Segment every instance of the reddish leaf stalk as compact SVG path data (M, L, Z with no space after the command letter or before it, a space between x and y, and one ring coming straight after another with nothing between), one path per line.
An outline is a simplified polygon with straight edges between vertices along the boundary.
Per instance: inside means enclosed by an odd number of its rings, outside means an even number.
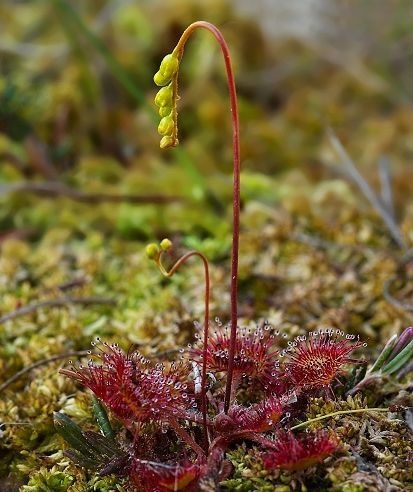
M180 61L182 57L185 44L193 31L198 28L203 28L211 32L219 44L222 52L225 64L230 101L231 118L232 122L233 162L233 228L231 262L231 285L230 289L231 309L231 340L229 352L229 361L225 391L224 412L228 414L231 398L231 391L233 380L235 347L236 343L238 308L237 304L238 288L238 267L239 245L239 227L240 205L240 156L239 123L238 108L235 81L232 66L230 54L228 46L220 31L212 24L206 21L197 21L190 25L183 33L174 51Z
M204 458L205 454L204 450L199 446L186 430L174 419L169 419L168 423L169 423L174 430L177 435L196 452L199 458Z
M211 444L210 451L208 455L207 462L208 476L213 478L215 480L217 479L227 450L232 443L242 440L249 440L261 445L266 448L273 449L276 447L274 441L266 438L258 433L249 431L236 431L226 435L221 435L215 438Z

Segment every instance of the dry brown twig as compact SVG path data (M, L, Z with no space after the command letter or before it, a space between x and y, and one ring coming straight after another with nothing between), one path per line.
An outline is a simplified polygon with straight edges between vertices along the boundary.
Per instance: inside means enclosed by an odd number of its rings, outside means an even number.
M387 228L392 238L399 248L404 253L402 257L395 258L400 268L404 268L411 261L412 251L407 245L400 228L396 221L388 159L383 157L379 161L378 167L381 190L379 197L360 173L338 138L332 130L328 128L328 134L331 144L341 161L349 178L356 184L366 198L379 214ZM412 312L413 310L413 304L400 301L392 294L391 289L393 284L398 277L394 276L385 281L383 288L383 297L392 305L399 309Z
M60 284L55 286L46 287L41 291L45 293L50 292L64 292L78 287L82 287L88 283L88 279L85 277L76 277Z
M66 307L71 304L90 305L94 304L107 305L116 305L116 300L112 298L92 297L70 297L66 296L61 298L47 300L34 303L21 307L10 313L8 313L0 317L0 324L1 324L14 319L34 312L41 308L50 307Z
M399 227L394 218L394 214L393 209L389 210L386 203L379 197L376 194L369 184L360 173L353 161L332 129L328 129L328 135L331 144L341 161L347 174L350 178L358 187L366 198L379 214L387 227L391 236L398 246L403 250L407 248L406 243L402 235ZM388 185L388 178L384 178L386 183L386 188ZM382 196L387 192L382 188ZM382 168L381 174L385 173ZM387 193L387 199L390 199L388 195Z
M180 200L181 198L176 196L154 195L142 195L99 193L85 193L56 181L45 181L41 182L24 182L12 183L0 186L0 194L9 193L31 193L44 198L53 198L61 196L68 198L74 201L91 204L95 204L104 202L117 203L125 203L145 204L156 203L161 204Z
M77 351L69 352L62 354L55 355L35 362L25 367L16 373L0 385L0 392L1 392L21 377L32 370L41 366L46 365L52 362L70 357L78 357L85 356L90 354L90 350L84 350L82 351Z

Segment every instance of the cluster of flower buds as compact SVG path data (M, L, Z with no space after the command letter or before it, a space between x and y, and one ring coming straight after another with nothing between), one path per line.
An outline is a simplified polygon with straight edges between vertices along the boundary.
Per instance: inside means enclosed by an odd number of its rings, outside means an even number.
M161 116L161 120L158 126L158 132L162 137L160 144L161 149L178 145L176 118L176 77L179 67L179 58L173 53L164 56L159 69L154 78L154 82L161 87L155 97L155 103L158 108L159 115Z
M161 241L159 245L155 243L151 243L147 245L145 251L147 258L154 261L158 263L161 253L170 250L172 246L172 243L170 239L166 238Z

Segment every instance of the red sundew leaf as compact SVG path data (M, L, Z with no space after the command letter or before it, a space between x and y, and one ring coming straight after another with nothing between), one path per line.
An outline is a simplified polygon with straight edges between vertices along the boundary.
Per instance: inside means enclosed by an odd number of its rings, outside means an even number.
M171 464L142 460L136 460L132 463L129 474L129 477L132 483L138 487L141 492L162 492L177 491L188 492L196 490L197 480L204 471L204 466L189 462Z
M274 428L274 426L282 417L284 410L284 405L278 397L271 397L262 402L246 407L235 405L230 408L228 414L233 420L237 430L243 430L257 432L265 432Z
M61 373L71 377L90 389L119 419L137 422L145 422L152 419L156 421L167 421L170 416L179 417L184 416L191 405L193 401L187 390L186 379L189 371L185 364L173 364L169 367L159 364L153 365L138 352L126 354L115 345L110 346L104 344L97 356L100 360L100 364L90 361L86 367L82 366L61 370Z
M303 389L320 389L330 386L334 379L342 373L342 366L354 361L349 356L354 350L364 345L361 341L352 341L348 339L338 340L326 335L323 335L318 338L314 338L299 342L294 351L288 355L289 360L285 363L285 373L295 387Z
M336 451L339 444L339 440L337 436L323 431L308 433L296 437L292 432L279 431L276 436L275 442L277 449L266 453L263 457L263 462L266 469L271 470L278 468L285 469L291 471L303 470L316 464L322 461Z
M262 328L251 329L243 327L239 327L237 335L235 348L234 365L234 372L236 377L246 377L260 382L264 385L268 384L276 376L278 361L277 357L278 349L275 345L275 336L271 333L269 325ZM229 362L230 332L229 325L220 326L213 332L210 335L206 352L206 359L207 367L210 371L219 372L224 372L228 370ZM201 361L203 356L203 344L201 343L190 350L190 355L196 360Z

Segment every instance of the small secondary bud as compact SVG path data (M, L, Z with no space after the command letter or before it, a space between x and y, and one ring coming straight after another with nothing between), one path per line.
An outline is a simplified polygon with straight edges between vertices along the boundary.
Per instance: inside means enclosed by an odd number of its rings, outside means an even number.
M160 247L162 251L168 251L172 246L172 241L170 239L166 238L162 240L160 244Z
M147 245L145 251L147 258L151 260L156 260L159 254L159 248L157 244L153 243Z
M171 54L167 54L163 59L160 66L159 71L155 74L154 79L155 84L159 86L164 86L168 84L176 73L179 66L179 62L175 55Z

